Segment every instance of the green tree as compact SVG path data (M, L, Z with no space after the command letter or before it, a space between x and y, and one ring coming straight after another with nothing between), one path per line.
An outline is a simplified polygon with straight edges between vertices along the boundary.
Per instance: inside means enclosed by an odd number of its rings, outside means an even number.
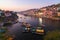
M7 31L7 27L4 27L0 28L0 40L6 40L5 35L5 34Z
M47 33L47 34L44 38L44 40L60 40L60 31L56 30L57 31L52 31L51 33L51 31Z

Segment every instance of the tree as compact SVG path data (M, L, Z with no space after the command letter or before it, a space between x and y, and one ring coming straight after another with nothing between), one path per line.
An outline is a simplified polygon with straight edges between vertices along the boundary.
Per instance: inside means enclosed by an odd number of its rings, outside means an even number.
M60 40L60 31L56 30L57 31L52 31L48 32L46 36L45 35L44 40Z

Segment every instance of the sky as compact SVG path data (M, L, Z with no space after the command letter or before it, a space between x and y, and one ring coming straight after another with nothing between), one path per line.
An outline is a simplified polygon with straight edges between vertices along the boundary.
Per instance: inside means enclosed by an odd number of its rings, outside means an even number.
M7 10L18 11L22 11L30 9L39 8L50 5L55 4L56 4L60 3L60 0L0 0L0 9Z

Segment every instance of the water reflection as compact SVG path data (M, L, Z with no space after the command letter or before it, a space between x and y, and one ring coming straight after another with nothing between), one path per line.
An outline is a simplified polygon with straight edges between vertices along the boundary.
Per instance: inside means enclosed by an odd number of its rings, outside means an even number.
M29 23L33 26L37 26L39 23L39 18L27 16L22 15L18 14L19 18L19 20L18 18L19 22L25 22ZM21 17L22 17L22 18L21 19Z
M42 24L42 18L39 18L39 24Z
M33 26L35 27L39 25L44 24L47 29L49 30L53 30L59 28L60 30L60 21L57 21L49 19L43 18L39 18L27 16L22 15L18 14L19 18L19 20L18 18L19 22L25 22L29 23ZM21 17L23 18L20 18Z

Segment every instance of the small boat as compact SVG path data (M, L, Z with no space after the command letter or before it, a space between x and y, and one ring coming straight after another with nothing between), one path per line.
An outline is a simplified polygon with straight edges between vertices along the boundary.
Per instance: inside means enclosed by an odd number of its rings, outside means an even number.
M30 24L28 23L23 22L22 25L23 31L21 32L30 32Z
M36 34L44 35L44 29L41 27L37 27L36 30Z

